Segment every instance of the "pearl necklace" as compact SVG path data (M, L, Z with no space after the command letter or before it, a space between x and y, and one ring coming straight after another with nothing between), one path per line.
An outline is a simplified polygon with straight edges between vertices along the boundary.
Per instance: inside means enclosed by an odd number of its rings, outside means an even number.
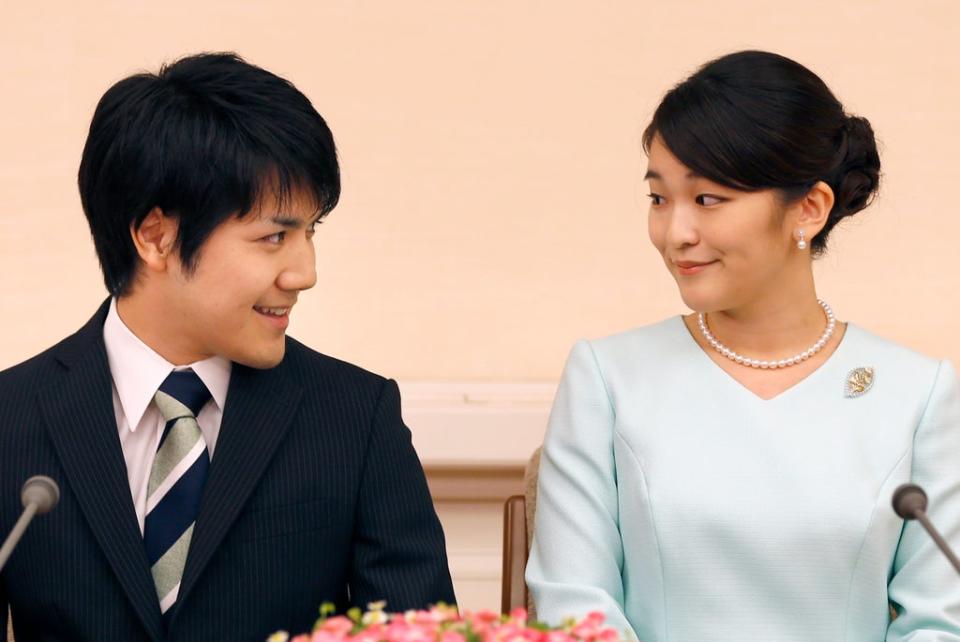
M705 339L714 349L725 357L740 364L754 368L765 369L775 369L789 367L808 359L822 350L834 332L836 321L833 311L827 303L818 299L818 303L822 308L827 320L827 325L825 330L818 340L807 350L786 359L766 361L748 358L741 355L730 349L713 336L706 324L705 315L700 312L697 317L699 328Z

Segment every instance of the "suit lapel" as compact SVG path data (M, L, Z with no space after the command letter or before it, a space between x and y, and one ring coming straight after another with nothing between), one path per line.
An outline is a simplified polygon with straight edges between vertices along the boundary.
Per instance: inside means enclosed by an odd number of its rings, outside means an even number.
M51 439L65 472L70 488L111 567L152 639L159 640L162 636L161 614L133 504L112 403L112 386L102 332L109 300L82 330L62 344L56 359L66 368L38 393L38 399Z
M176 605L170 619L175 620L180 606L184 604L203 571L247 501L287 431L297 410L302 390L287 375L288 368L285 362L271 370L258 370L234 364L216 449L211 464Z

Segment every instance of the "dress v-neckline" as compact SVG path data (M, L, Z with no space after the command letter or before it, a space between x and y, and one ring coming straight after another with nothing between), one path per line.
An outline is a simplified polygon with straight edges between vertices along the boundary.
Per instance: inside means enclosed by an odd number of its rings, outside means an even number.
M697 353L699 358L708 362L709 369L715 372L728 382L755 401L765 404L772 404L790 395L800 388L820 377L823 370L832 369L832 365L837 361L838 354L845 350L850 333L855 330L855 326L849 322L845 323L844 333L835 349L822 364L802 378L770 398L764 398L752 390L716 363L699 343L686 324L682 315L677 315L676 319L682 333L692 349Z

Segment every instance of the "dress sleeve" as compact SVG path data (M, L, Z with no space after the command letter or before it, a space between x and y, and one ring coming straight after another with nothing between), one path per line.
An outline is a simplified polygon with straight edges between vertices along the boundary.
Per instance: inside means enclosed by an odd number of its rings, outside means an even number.
M624 613L624 591L622 578L623 552L619 524L617 482L613 448L614 410L590 344L582 340L575 345L568 359L551 413L544 444L538 483L538 495L532 547L526 577L540 620L556 625L566 617L580 617L592 611L605 613L607 624L624 634L624 639L637 639Z
M888 628L887 642L937 642L960 641L960 577L918 521L907 521L903 527L888 587L888 594L897 615ZM941 362L928 402L914 437L911 481L923 487L928 496L928 514L932 523L955 550L960 543L960 388L954 368L949 362Z

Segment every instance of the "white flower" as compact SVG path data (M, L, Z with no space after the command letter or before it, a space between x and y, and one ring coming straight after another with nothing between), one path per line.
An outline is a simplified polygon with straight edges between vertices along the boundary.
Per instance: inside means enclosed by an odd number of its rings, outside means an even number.
M371 610L364 614L361 621L363 625L380 624L388 623L389 615L382 610Z

